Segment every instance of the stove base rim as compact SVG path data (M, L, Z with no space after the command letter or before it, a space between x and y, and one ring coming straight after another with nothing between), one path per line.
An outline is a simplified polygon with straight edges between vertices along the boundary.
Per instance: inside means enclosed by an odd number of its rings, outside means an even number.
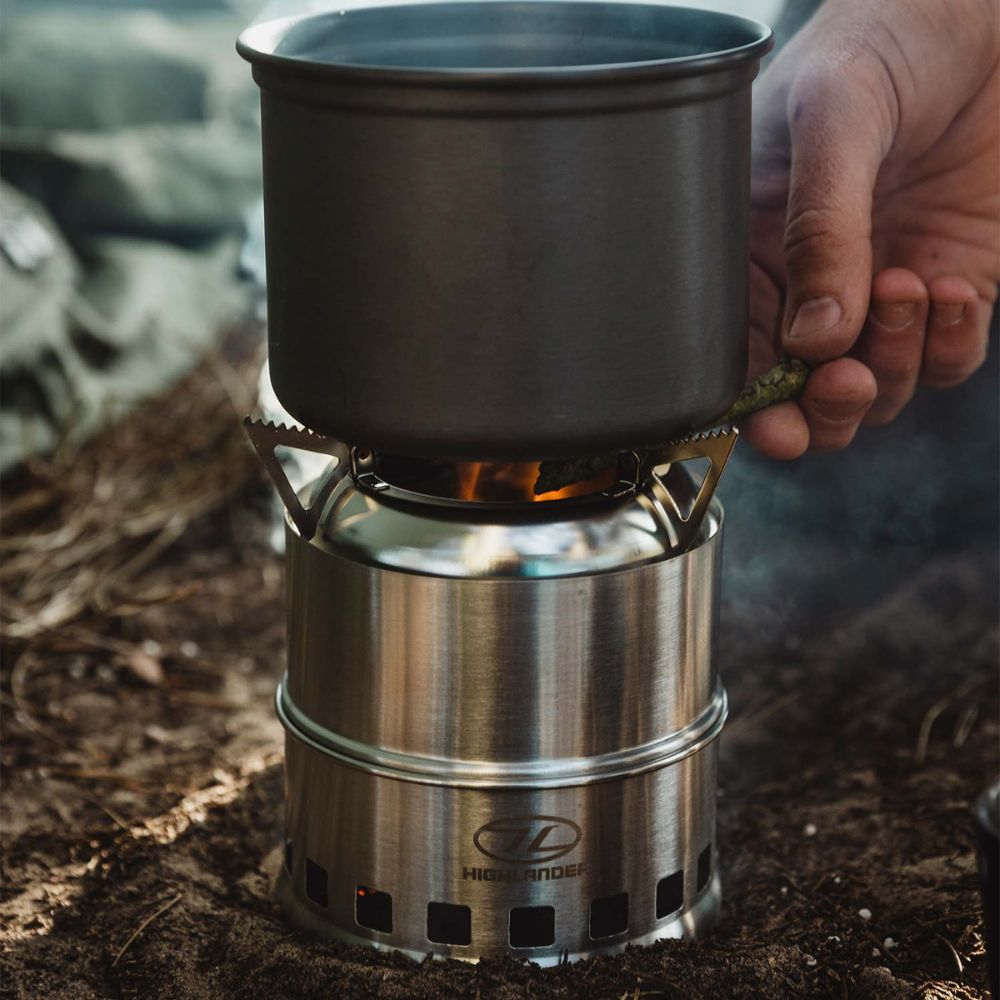
M572 954L560 953L542 956L534 956L513 948L490 952L480 956L471 956L435 951L431 943L426 951L419 952L347 932L315 914L296 894L287 871L282 867L274 881L273 892L283 916L295 930L309 937L323 941L334 941L384 952L404 955L419 963L429 956L437 960L455 960L476 964L482 958L492 958L504 955L523 959L544 968L557 966L563 962L575 962L623 952L628 947L644 947L662 940L679 939L690 941L702 936L717 924L720 916L722 899L721 880L717 871L713 872L709 884L695 903L680 915L647 934Z

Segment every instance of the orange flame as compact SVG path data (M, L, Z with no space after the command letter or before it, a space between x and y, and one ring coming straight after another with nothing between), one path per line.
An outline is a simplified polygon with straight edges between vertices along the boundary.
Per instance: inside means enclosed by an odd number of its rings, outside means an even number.
M594 479L576 483L559 490L536 495L533 490L538 476L540 463L466 462L456 465L458 484L458 499L470 501L501 500L531 501L536 502L564 499L597 492L612 485L616 474L613 469Z

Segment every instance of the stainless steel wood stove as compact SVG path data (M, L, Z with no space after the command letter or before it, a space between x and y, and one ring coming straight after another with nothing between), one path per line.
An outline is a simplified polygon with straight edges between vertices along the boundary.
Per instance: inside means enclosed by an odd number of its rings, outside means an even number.
M287 547L289 661L276 706L287 733L287 850L278 890L290 920L319 935L410 953L469 958L507 953L549 964L702 930L717 914L720 893L715 841L716 742L727 710L714 659L723 514L712 493L735 439L732 432L689 438L734 402L746 377L751 83L771 42L770 29L740 17L649 3L563 0L450 1L337 9L256 24L237 43L261 89L270 371L278 399L308 431L251 423L250 430L289 511ZM316 451L332 459L328 471L298 496L273 457L281 445ZM541 459L572 460L556 491L535 496ZM709 472L695 485L681 463L708 457Z
M694 936L715 919L721 896L715 849L716 741L727 710L714 659L723 517L711 493L736 438L731 431L678 445L678 457L707 456L713 465L699 488L679 463L581 487L534 502L525 488L538 465L447 465L362 456L316 434L250 423L251 436L272 472L289 510L287 525L288 671L277 692L277 711L286 730L286 851L278 892L290 920L313 934L406 952L464 958L507 953L549 964L670 937ZM325 451L337 462L297 499L272 455L279 445Z

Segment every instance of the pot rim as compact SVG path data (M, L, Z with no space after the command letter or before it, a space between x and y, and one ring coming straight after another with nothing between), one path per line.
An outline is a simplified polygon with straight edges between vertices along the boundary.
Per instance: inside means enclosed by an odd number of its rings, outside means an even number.
M774 46L773 31L763 23L742 16L701 9L630 0L448 0L359 7L292 16L258 22L243 31L235 44L238 54L253 65L291 75L319 78L343 83L413 85L452 88L489 86L494 87L568 86L701 76L759 60ZM695 54L640 61L552 66L510 67L403 67L375 64L319 61L308 56L282 53L276 50L294 28L304 23L358 16L392 18L393 13L412 8L530 8L575 7L629 9L648 8L693 21L709 22L719 29L742 27L750 39L741 45Z

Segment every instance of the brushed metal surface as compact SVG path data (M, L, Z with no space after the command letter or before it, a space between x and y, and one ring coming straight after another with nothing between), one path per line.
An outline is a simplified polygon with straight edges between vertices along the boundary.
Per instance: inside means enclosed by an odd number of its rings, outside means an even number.
M622 950L626 943L648 943L663 937L693 937L714 922L721 897L714 856L709 884L698 891L698 854L713 849L715 828L716 746L715 742L676 764L635 777L592 785L543 790L447 788L380 777L341 763L301 743L291 731L286 741L286 832L293 866L283 874L280 898L291 921L315 935L423 955L468 959L511 953L544 964ZM492 823L533 817L563 818L579 826L580 840L569 852L551 861L496 861L476 848L475 832ZM555 939L549 947L513 948L508 937L512 908L551 905L555 911ZM435 942L428 939L427 907L433 901L471 908L471 939L467 946ZM589 932L592 901L623 892L628 894L628 925L625 931L596 941ZM392 930L387 934L358 925L355 906L357 886L374 888L392 897ZM656 883L682 870L683 908L660 918L656 914ZM325 870L326 906L309 899L305 890L307 861ZM517 879L476 877L477 872L517 872Z
M255 25L239 41L261 91L271 377L279 400L307 427L387 452L431 457L521 459L591 455L664 442L715 417L735 399L746 375L750 90L761 57L771 45L769 28L716 12L633 3L499 0L356 9Z
M318 726L348 740L396 752L462 762L570 761L641 748L692 726L719 700L713 643L718 607L721 544L721 507L713 503L696 546L671 558L667 537L640 496L593 507L551 503L541 524L518 513L489 512L459 520L434 508L395 506L344 481L334 494L319 533L306 543L289 522L286 540L289 643L287 697ZM436 574L397 571L404 539L407 566L426 565ZM594 572L594 564L607 565L609 552L624 568ZM483 563L491 575L501 563L509 577L481 576Z
M701 871L714 850L717 736L725 718L725 696L716 674L714 643L723 511L713 500L695 546L679 555L648 497L483 511L408 503L362 492L347 479L333 489L314 537L306 542L288 521L289 664L276 701L286 733L286 830L289 864L279 891L290 920L315 934L407 952L466 958L511 952L544 963L621 949L625 944L698 933L714 919L719 899L718 873ZM550 943L522 949L512 935L513 908L553 907L555 927ZM428 903L468 907L472 938L464 944L429 939ZM628 926L606 937L591 937L591 907L596 899L627 893ZM392 929L374 930L359 923L358 886L392 896ZM684 891L674 911L656 916L656 884L679 871ZM671 479L681 500L693 492L686 472L674 470Z
M555 759L543 758L502 762L482 760L460 760L394 751L352 739L318 725L292 701L288 693L287 678L279 684L275 702L278 719L287 730L294 731L301 742L343 763L361 768L373 774L421 783L458 787L542 789L575 786L628 777L676 763L712 742L720 733L728 713L727 697L720 684L705 712L689 726L643 745L624 748L596 756Z

